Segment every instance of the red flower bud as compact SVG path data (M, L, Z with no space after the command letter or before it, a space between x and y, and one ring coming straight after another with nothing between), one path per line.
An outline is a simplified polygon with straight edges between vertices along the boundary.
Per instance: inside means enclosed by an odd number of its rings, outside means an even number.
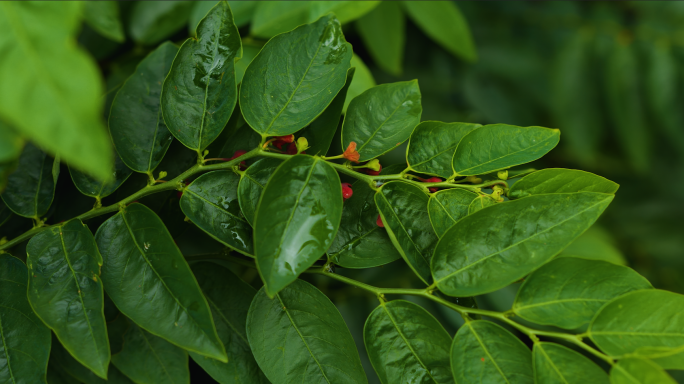
M360 156L359 152L356 151L356 148L357 144L356 143L352 141L344 152L343 156L344 158L353 162L358 163L359 161Z
M290 134L292 135L283 136L279 136L275 137L278 141L283 141L286 143L293 143L294 141L294 135Z
M440 178L436 177L430 177L432 178L425 179L424 182L431 183L436 183L444 181ZM430 192L434 193L434 192L438 191L438 188L436 187L432 187L428 188Z
M384 227L384 224L380 215L379 214L376 221L376 225L380 227Z
M342 192L344 200L346 200L352 197L353 193L353 191L351 187L351 184L347 183L343 183L341 184L342 188Z
M282 147L286 144L288 144L288 142L283 140L276 140L273 144L274 146L281 150L283 149Z
M233 155L229 160L233 160L247 153L247 151L243 150L236 150ZM245 169L247 166L244 160L243 162L240 162L240 169Z
M291 155L296 155L298 151L297 148L296 143L290 143L287 149L287 153Z
M378 171L375 171L371 169L366 168L366 173L369 175L376 176L380 174L382 170L382 166L380 163Z

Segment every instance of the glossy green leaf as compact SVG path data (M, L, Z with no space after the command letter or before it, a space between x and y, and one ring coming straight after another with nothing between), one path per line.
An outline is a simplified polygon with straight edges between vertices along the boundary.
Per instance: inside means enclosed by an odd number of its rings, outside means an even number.
M228 1L234 18L234 23L237 27L241 27L247 24L251 19L258 2L256 1ZM219 1L214 0L212 1L196 1L189 18L189 31L192 36L196 36L196 29L200 21Z
M173 35L177 31L187 23L193 5L193 1L141 1L134 5L130 15L129 32L134 41L140 44L147 45L154 45Z
M453 383L449 357L451 338L438 321L428 312L420 306L404 300L395 300L386 303L382 302L369 316L364 327L364 341L371 362L382 384L399 383Z
M464 189L456 188L451 189L445 189L431 194L428 202L428 208L429 218L436 235L441 238L444 233L460 219L468 215L469 206L474 199L478 197L476 193L468 191Z
M532 354L525 344L504 328L492 322L481 320L467 322L459 329L454 338L451 348L451 366L455 381L461 383L482 382L482 378L487 378L487 383L533 383L533 371Z
M96 234L96 240L104 261L102 277L108 295L123 314L147 331L185 349L223 361L227 359L225 351L217 336L209 307L189 267L163 223L153 211L143 205L135 203L126 207L102 224Z
M616 265L603 261L582 259L573 257L563 257L554 260L544 265L527 278L519 289L513 308L516 315L526 320L545 325L552 325L567 329L574 329L590 322L597 311L606 303L612 299L630 291L653 288L648 281L630 268Z
M386 230L376 224L379 213L374 200L375 192L366 182L358 181L352 185L353 196L345 201L339 230L328 251L329 258L337 265L346 268L368 268L383 265L401 258L401 255L394 246Z
M20 134L13 129L13 128L1 121L0 122L0 163L12 161L19 157L25 144L25 141Z
M87 24L101 35L111 40L118 42L123 42L125 37L119 14L119 4L115 1L93 1L84 3L84 17Z
M138 384L177 383L190 383L190 376L188 364L188 354L182 349L159 337L155 336L144 330L121 315L121 319L116 319L126 323L127 327L122 339L121 349L112 355L112 364L123 373Z
M110 352L104 315L104 294L100 271L103 261L91 232L78 218L52 227L32 237L26 248L29 273L28 292L28 299L35 313L55 334L73 357L100 377L106 378L110 359Z
M472 214L485 208L497 204L497 201L488 195L484 196L480 195L474 199L471 203L468 208L468 215Z
M19 159L17 167L8 177L8 184L4 192L0 196L7 207L20 216L38 219L46 213L52 203L59 172L59 160L55 159L43 152L30 142L25 147Z
M539 159L552 149L558 144L560 136L560 130L540 127L520 127L502 124L494 124L484 126L469 133L460 141L453 158L453 168L455 175L465 176L486 174Z
M290 32L282 34L270 40L254 59L247 69L240 90L240 103L243 115L248 124L263 136L279 136L292 134L310 123L324 111L344 86L352 54L352 46L345 41L339 21L332 15L325 15L315 22L298 27Z
M444 178L448 178L453 174L452 165L452 160L458 144L465 135L481 126L480 124L458 123L445 123L434 121L427 121L421 123L416 127L411 135L407 150L407 161L409 165L414 171L426 174L440 176Z
M509 197L514 198L519 198L532 195L552 193L589 192L598 192L602 193L615 194L619 188L618 184L600 176L587 172L578 170L550 168L534 172L524 177L515 183L511 188L509 192Z
M271 297L293 281L305 270L321 257L331 244L339 227L342 211L342 193L339 177L334 168L320 159L305 155L296 155L285 161L277 168L264 189L259 201L254 220L254 251L259 272L265 285L266 293Z
M613 199L613 195L588 192L580 193L538 195L493 206L461 219L444 234L435 249L431 265L432 273L439 290L451 296L464 297L495 291L521 278L547 262L593 224Z
M221 133L211 145L207 148L209 151L207 158L230 158L239 150L248 151L258 146L261 141L261 137L246 124L240 112L236 110L231 117L226 126Z
M579 257L584 259L601 260L613 263L619 265L627 265L627 261L618 246L617 242L607 230L597 225L594 225L574 241L560 253L559 257Z
M132 174L132 170L123 162L119 156L115 153L113 178L107 181L103 181L92 177L74 168L69 167L69 171L72 180L77 189L84 195L93 197L99 199L110 195L116 191L128 178Z
M56 338L52 339L52 349L50 352L50 365L56 367L60 375L69 382L72 380L77 383L92 384L133 384L133 382L114 366L111 363L108 368L107 379L103 379L74 359ZM51 384L50 379L48 379L48 383Z
M28 277L27 267L18 259L8 254L0 254L0 319L0 383L24 384L45 383L51 340L50 331L35 314L31 308L26 296Z
M676 384L676 381L656 364L649 360L634 358L630 358L621 360L613 366L610 372L610 378L611 384Z
M422 113L421 96L417 80L385 84L371 88L352 100L345 116L342 132L342 147L346 149L351 142L355 142L360 156L359 161L366 161L388 152L408 139L416 125L420 122L420 117Z
M245 218L252 225L253 225L259 199L265 187L278 166L282 163L281 159L265 158L256 162L252 165L242 174L238 187L238 199L240 208Z
M305 137L310 147L306 150L307 154L325 156L329 149L339 125L342 111L349 87L354 76L355 68L350 68L347 73L346 83L323 113L308 126L297 133L297 137Z
M407 1L402 3L406 10L409 17L421 28L424 33L451 53L467 61L476 61L477 55L468 24L455 3L442 1Z
M610 356L618 357L628 355L649 358L665 369L684 369L684 317L680 316L684 305L684 296L673 292L652 289L632 292L621 296L604 305L593 318L588 331L592 341L604 352Z
M101 116L102 79L95 62L76 43L74 37L80 28L82 2L63 3L45 2L40 3L18 2L1 2L0 7L0 30L5 31L0 38L3 56L0 66L0 116L20 133L51 154L58 154L69 164L101 179L107 179L112 171L111 146Z
M196 225L215 239L235 250L249 256L253 255L253 243L252 228L240 211L238 199L238 184L241 178L229 170L220 170L204 174L192 182L189 186L184 189L180 202L180 206L185 216Z
M297 1L259 1L254 12L250 28L250 34L256 37L268 39L276 35L293 29L302 24L307 23L308 13L310 6L309 2Z
M607 373L588 358L579 353L564 346L558 344L547 342L534 343L533 352L533 362L535 379L535 383L584 384L609 384L609 378Z
M341 315L331 301L321 292L310 284L298 279L269 300L264 287L256 294L249 309L246 329L248 341L255 358L267 378L272 384L300 383L304 382L347 383L368 383L353 339Z
M395 181L383 185L374 198L386 230L392 242L407 263L420 279L429 285L432 281L432 277L430 273L430 262L434 248L438 240L430 222L428 211L428 194L420 188L405 182Z
M240 378L241 383L267 384L268 382L253 357L247 338L246 328L247 316L251 302L256 294L256 290L232 273L229 269L210 263L199 263L191 267L210 306L219 337L226 348L229 363L224 363L190 352L191 357L208 373L221 384L235 383L236 378Z
M360 36L374 61L380 68L389 73L395 75L400 75L402 72L402 64L404 52L405 38L405 19L399 2L383 2L369 13L365 15L357 21L356 26Z
M376 86L376 83L372 74L360 57L353 53L350 65L355 68L355 75L349 88L344 104L343 113L346 113L348 107L352 100L367 90Z
M117 93L112 104L109 120L109 126L113 142L117 152L124 163L134 171L144 173L152 172L160 163L173 139L162 118L160 98L163 82L178 51L177 47L169 42L165 42L140 62L135 71L126 81Z
M227 1L220 1L199 24L197 29L198 37L186 40L181 47L165 80L162 88L161 99L162 112L169 131L181 142L189 148L201 153L207 146L219 136L232 114L237 100L237 84L235 78L235 63L242 55L241 40Z

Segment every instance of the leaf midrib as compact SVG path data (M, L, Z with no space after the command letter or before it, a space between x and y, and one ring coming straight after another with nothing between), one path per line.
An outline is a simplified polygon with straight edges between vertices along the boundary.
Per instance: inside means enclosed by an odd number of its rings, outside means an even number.
M380 130L398 110L409 97L411 94L411 92L408 92L402 101L402 102L397 105L397 106L392 112L374 131L357 150L357 152L361 153L361 151L375 136Z
M568 384L569 384L564 375L560 372L558 368L548 355L544 350L542 345L541 344L537 344L537 346L544 357L550 364L553 368L557 375L562 379L563 383Z
M202 116L198 138L197 151L200 151L202 147L202 137L204 126L205 119L207 112L207 106L208 92L210 81L210 76L208 76L208 79L205 85L205 91ZM222 16L220 19L220 24L213 49L212 61L216 59L218 48L219 36L224 24L224 19ZM200 40L199 35L197 40L192 42L195 43ZM211 74L212 73L215 68L212 68ZM199 30L199 24L196 29ZM224 5L225 3L219 4ZM202 22L205 20L203 18Z
M471 331L473 335L476 339L482 348L485 353L489 358L492 362L492 363L505 381L510 384L510 382L501 369L494 358L492 356L482 340L471 323L467 323L467 324Z

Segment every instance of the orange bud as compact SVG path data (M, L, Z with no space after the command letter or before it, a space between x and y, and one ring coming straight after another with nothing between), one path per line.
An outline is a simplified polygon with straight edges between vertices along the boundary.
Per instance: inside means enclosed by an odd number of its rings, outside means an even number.
M344 152L343 156L344 158L353 162L358 163L359 161L360 155L356 150L356 143L352 141Z

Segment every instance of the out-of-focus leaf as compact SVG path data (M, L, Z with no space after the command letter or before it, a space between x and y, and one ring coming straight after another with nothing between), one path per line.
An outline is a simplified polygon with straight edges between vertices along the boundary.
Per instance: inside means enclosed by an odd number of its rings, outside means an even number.
M405 40L405 19L399 2L386 1L382 3L370 12L357 21L356 27L366 47L374 60L380 68L389 73L397 76L401 74Z
M594 225L574 241L560 253L559 257L578 257L586 259L601 260L609 262L618 265L628 265L625 257L617 246L616 242L610 234L604 229L598 225Z
M656 364L649 360L636 358L621 359L621 360L611 368L610 375L611 384L676 384L675 380Z
M241 27L247 24L251 19L258 2L259 1L228 1L232 13L234 18L234 22L237 27ZM189 24L188 24L190 35L196 36L196 29L199 21L219 2L215 0L213 1L196 1L189 18Z
M347 93L343 109L343 113L346 113L349 105L353 99L372 87L377 86L372 74L360 57L353 53L350 63L351 67L355 67L355 74L351 84Z
M119 4L115 1L90 1L85 3L83 12L86 23L100 34L105 37L117 42L123 42L125 38L119 14Z
M259 1L254 12L250 28L250 34L256 37L264 38L268 39L278 34L292 30L302 24L307 23L308 18L309 2L301 1Z
M129 32L134 41L140 44L149 45L157 44L172 35L186 24L190 15L194 1L141 1L136 3L131 11L129 27Z
M459 143L464 136L482 126L478 124L460 123L445 123L434 121L427 121L419 124L412 132L407 150L407 161L411 169L418 172L426 174L440 176L444 178L448 178L453 174L452 161L454 154Z
M428 203L428 211L431 224L437 235L440 239L444 233L459 220L469 214L469 206L478 195L473 192L458 188L447 189L431 194Z
M7 124L1 121L0 122L0 163L3 163L11 161L19 157L25 144L25 140L12 128Z
M547 342L534 343L533 351L535 383L583 384L609 384L609 378L607 373L588 358L579 353L559 344Z
M345 24L363 16L375 8L383 2L379 1L375 1L371 0L367 1L331 1L325 0L323 1L310 1L308 21L309 23L328 13L333 13L337 17L341 24Z
M243 53L241 59L235 63L236 81L239 85L242 81L246 70L256 56L260 51L262 47L261 45L257 45L251 44L246 41L243 41Z

